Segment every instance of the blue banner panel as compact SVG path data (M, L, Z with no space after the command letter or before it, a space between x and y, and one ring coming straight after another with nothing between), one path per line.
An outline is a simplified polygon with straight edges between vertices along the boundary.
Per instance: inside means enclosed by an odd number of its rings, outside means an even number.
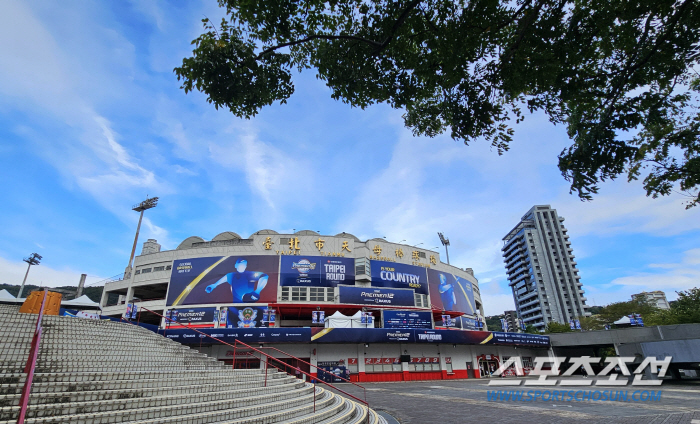
M338 286L339 290L339 302L348 304L371 305L409 306L415 306L415 301L413 290L383 289L375 288L371 287L367 288L358 287Z
M413 328L432 329L432 312L412 311L385 311L383 313L383 328Z
M551 345L549 336L521 333L515 333L493 332L493 338L490 344L513 345L547 346Z
M412 329L394 329L364 328L360 329L346 328L320 328L311 328L313 336L311 338L311 342L332 343L389 343L393 342L400 343L411 343L415 342L414 334Z
M465 279L450 273L430 269L428 272L428 279L431 299L431 303L438 309L449 311L457 311L474 316L476 310L472 283Z
M216 308L212 307L210 308L201 308L179 309L172 309L167 311L165 315L166 317L183 324L207 324L214 325ZM173 323L170 325L178 325Z
M372 328L364 329L342 328L311 328L311 341L315 343L432 343L475 344L518 345L540 347L546 347L551 344L548 336L517 333L503 333L479 331L401 329L376 329Z
M336 258L317 256L281 256L280 283L281 286L335 287L339 284L354 285L355 280L354 269L354 258Z
M278 275L279 257L268 255L257 255L255 256L234 256L195 258L174 261L168 291L166 306L226 303L265 303L276 302L277 298Z
M235 306L230 306L226 307L221 307L220 318L220 328L225 328L229 329L234 328L250 328L263 327L268 320L268 315L269 311L267 307L243 306L233 307Z
M382 287L408 289L412 289L417 293L428 295L429 291L427 281L426 268L409 265L390 262L371 260L371 274L372 286L377 287Z
M204 329L198 330L204 333L230 344L234 343L236 339L247 344L267 342L272 343L309 343L311 336L310 328L261 328L239 329L227 329L220 328L216 329ZM219 343L194 331L186 329L172 329L164 330L160 329L158 333L184 344L199 344L201 338L201 343L206 344L217 344Z

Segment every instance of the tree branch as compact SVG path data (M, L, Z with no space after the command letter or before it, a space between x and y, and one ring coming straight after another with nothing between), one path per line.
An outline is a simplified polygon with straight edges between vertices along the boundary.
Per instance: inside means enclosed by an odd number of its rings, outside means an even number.
M264 56L279 49L284 47L297 45L318 39L331 40L337 40L342 39L358 41L372 45L378 48L382 46L382 43L360 37L349 35L311 35L303 39L292 41L286 43L282 43L264 50L255 57L254 60L259 60Z

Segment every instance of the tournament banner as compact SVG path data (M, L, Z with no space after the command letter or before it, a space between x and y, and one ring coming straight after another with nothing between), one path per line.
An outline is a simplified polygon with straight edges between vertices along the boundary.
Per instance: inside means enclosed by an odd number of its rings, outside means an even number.
M316 256L281 256L280 281L281 286L335 287L339 284L351 285L355 285L354 264L354 258L335 258Z
M551 344L548 336L517 333L506 333L479 331L434 330L408 329L388 329L362 328L358 329L348 328L311 328L311 341L315 343L433 343L472 344L517 345L537 347L547 347Z
M417 293L428 295L429 292L427 280L426 268L398 263L371 260L371 279L373 287L381 287L405 289L412 289Z
M247 344L268 342L271 343L308 343L311 337L310 328L261 328L239 329L228 329L218 328L216 329L201 329L200 331L226 343L233 344L237 340ZM218 342L208 337L206 337L192 330L184 329L159 329L158 333L166 337L183 344L203 344L219 344Z
M430 269L428 272L428 278L431 302L437 309L448 311L458 311L466 314L475 315L476 311L473 289L471 282L463 278L447 272Z
M421 311L417 312L411 311L390 311L382 310L383 328L415 328L432 329L432 312L425 312Z
M339 302L348 304L369 305L406 306L415 306L414 290L384 289L370 287L366 288L349 286L338 286L339 292Z
M171 321L197 328L213 328L215 325L215 318L216 308L213 307L209 308L174 309L166 311L165 316L173 321L166 320L167 325L173 326L177 327L179 325Z
M168 290L166 306L227 303L263 303L276 302L277 298L278 273L279 257L268 255L258 255L254 256L231 256L198 258L179 260L174 261Z
M265 327L267 322L270 322L270 314L271 310L266 307L254 306L227 306L229 307L223 306L220 311L220 318L219 327L228 329L235 328L248 328ZM272 321L274 323L274 317Z

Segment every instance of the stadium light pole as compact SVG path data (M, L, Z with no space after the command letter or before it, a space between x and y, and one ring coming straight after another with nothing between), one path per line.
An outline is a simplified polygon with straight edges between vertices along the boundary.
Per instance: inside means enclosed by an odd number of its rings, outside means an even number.
M37 253L33 253L27 258L25 258L22 260L28 263L28 267L24 277L24 279L20 287L19 292L17 298L21 298L23 291L28 275L30 269L32 265L39 265L42 258L42 256Z
M446 252L446 257L448 265L450 264L449 258L448 247L450 244L449 239L445 237L444 237L443 233L439 232L438 233L441 243L445 246Z
M152 198L148 198L131 209L135 211L140 212L140 216L131 253L128 265L126 270L130 271L136 248L144 211L152 208L156 207L159 199L157 196Z

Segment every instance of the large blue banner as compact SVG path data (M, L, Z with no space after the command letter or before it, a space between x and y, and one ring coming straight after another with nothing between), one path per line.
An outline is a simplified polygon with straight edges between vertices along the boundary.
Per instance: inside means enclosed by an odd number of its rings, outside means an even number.
M316 256L281 256L280 283L281 286L335 287L339 284L354 285L354 258L336 258Z
M208 308L171 309L167 311L165 316L171 320L166 320L168 325L177 326L177 323L187 324L196 327L204 326L205 327L214 327L216 311L216 308L212 307ZM173 321L178 323L171 322Z
M272 343L309 343L311 336L310 328L261 328L239 329L227 329L219 328L217 329L204 329L198 330L204 333L230 344L235 342L236 339L247 344L267 342ZM159 330L158 333L184 344L200 344L200 339L202 344L217 344L219 343L194 331L185 329L169 329L167 330Z
M475 316L476 310L472 283L465 279L450 273L431 269L428 272L428 278L430 289L431 302L436 308L447 311L456 311Z
M413 328L432 329L432 312L414 311L385 311L383 311L383 328Z
M265 326L269 318L269 311L267 307L240 306L236 307L230 306L221 308L220 322L219 327L228 329L235 328L252 328Z
M311 328L312 334L311 341L317 343L441 343L464 344L485 344L539 346L546 347L550 345L550 340L548 336L517 333L505 333L478 331L439 330L419 329L380 329L324 328Z
M342 303L364 305L408 306L415 306L414 292L411 290L385 289L375 288L371 287L367 288L360 287L338 286L339 290L339 302Z
M372 286L377 287L385 287L407 289L412 289L417 293L428 295L429 292L426 272L426 268L415 266L390 262L378 261L371 260L371 274Z
M233 256L194 258L174 261L168 290L166 306L226 303L271 303L277 301L278 272L279 257L270 255L259 255L255 256Z

